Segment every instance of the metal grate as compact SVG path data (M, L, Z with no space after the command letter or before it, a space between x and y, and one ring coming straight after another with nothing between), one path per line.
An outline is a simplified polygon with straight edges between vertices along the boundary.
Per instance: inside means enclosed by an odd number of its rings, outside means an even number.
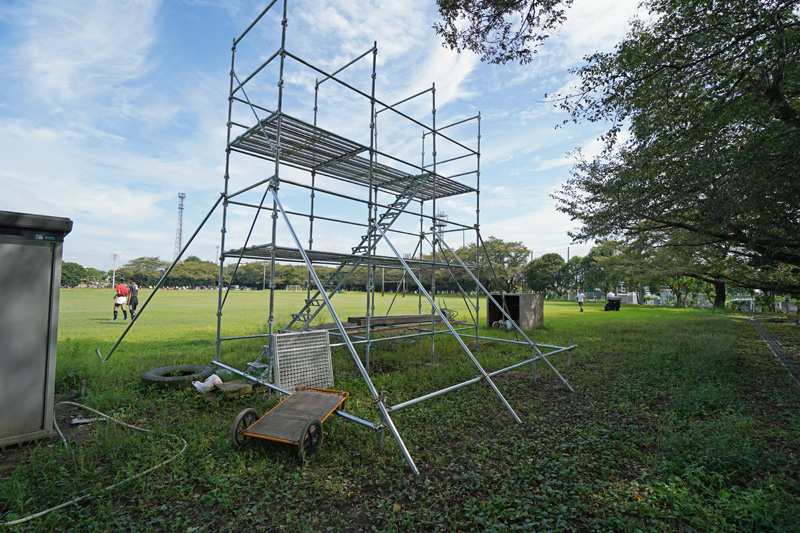
M331 388L334 384L328 331L322 330L279 334L273 334L271 338L271 351L274 355L275 369L275 385L284 389L292 391L299 387Z

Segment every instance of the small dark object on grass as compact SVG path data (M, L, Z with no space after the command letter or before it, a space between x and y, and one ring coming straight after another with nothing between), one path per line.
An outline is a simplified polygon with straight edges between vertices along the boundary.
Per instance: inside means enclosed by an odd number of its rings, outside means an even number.
M619 297L609 297L604 307L604 311L620 311L621 298Z

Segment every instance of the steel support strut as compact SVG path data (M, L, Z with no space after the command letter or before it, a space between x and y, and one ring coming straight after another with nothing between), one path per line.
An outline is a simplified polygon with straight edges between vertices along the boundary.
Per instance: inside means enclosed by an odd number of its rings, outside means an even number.
M436 312L442 319L443 324L447 326L451 333L479 371L482 378L487 382L515 420L520 424L521 421L492 380L489 374L485 371L445 316L430 295L424 288L422 284L380 227L376 226L380 232L384 241L391 249L418 287L421 294L423 294Z
M419 472L397 429L394 425L384 402L380 397L345 330L344 326L335 311L312 264L304 250L279 199L276 191L270 187L273 199L282 216L287 228L299 251L336 325L357 367L380 411L381 417L394 437L412 471L419 476Z
M158 290L163 284L169 274L180 260L199 232L225 196L221 195L214 204L206 216L171 264L165 271L160 279L152 290L150 294L136 314L135 318L131 319L126 328L104 359L98 348L95 352L102 362L107 362L135 322L139 317Z
M573 393L574 390L565 379L546 358L535 343L528 338L527 336L505 310L502 305L493 298L490 292L486 289L457 255L443 239L441 234L435 231L440 241L447 249L456 260L472 278L476 284L487 296L487 298L492 299L507 320L512 324L515 329L525 340L550 368L564 385Z

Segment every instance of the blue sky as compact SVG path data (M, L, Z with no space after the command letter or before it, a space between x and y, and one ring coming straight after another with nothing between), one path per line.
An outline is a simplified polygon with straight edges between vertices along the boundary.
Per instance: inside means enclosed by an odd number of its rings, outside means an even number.
M267 3L214 0L133 1L3 0L0 21L0 209L66 217L75 223L65 242L63 259L103 270L112 269L111 253L121 254L116 266L142 255L171 260L174 253L179 191L186 194L183 231L186 242L218 197L223 185L231 45ZM571 162L567 154L578 146L588 155L597 152L603 124L569 125L556 129L566 116L543 97L563 90L575 82L566 69L580 65L582 57L598 50L610 51L627 30L627 20L635 13L637 0L576 0L566 25L546 43L529 65L485 65L470 53L457 54L442 47L431 26L438 16L433 0L398 0L382 2L290 0L287 50L324 69L336 70L378 42L376 95L389 104L436 85L436 121L441 126L481 112L481 235L522 242L538 256L550 252L585 256L591 245L571 244L567 232L575 224L557 211L550 196L568 178ZM326 105L320 112L320 124L365 142L369 122L358 109L350 109L335 88L324 88ZM237 73L243 77L278 47L280 35L276 21L268 16L237 48ZM313 74L292 71L287 78L287 107L307 121L313 101ZM378 124L379 148L419 159L420 137L405 137L393 121ZM187 253L212 261L220 241L220 218L214 215ZM455 197L437 205L453 219L474 223L474 200ZM315 240L317 249L353 246L353 239L334 228L321 228ZM368 89L371 59L351 67L343 77ZM430 97L404 104L403 110L422 120L430 120ZM251 161L238 164L244 184L266 177L264 168ZM249 227L246 217L230 217L230 244ZM287 192L283 200L288 210L308 203L301 195ZM252 85L252 96L269 99L275 87ZM319 207L336 217L337 203ZM268 242L268 234L260 234L251 243ZM414 244L400 239L398 246L404 251Z

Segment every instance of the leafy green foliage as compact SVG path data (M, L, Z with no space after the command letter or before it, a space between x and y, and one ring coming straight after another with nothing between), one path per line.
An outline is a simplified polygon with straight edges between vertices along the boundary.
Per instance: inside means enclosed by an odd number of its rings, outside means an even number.
M565 263L562 257L556 253L549 253L536 258L527 265L525 272L526 286L534 291L542 293L548 291L555 292L559 297L563 293L564 285L564 273Z
M131 279L135 279L139 285L144 287L151 286L155 286L161 278L164 272L169 267L170 263L161 260L157 257L140 257L127 262L125 265L117 270L117 278L127 281Z
M708 244L727 244L731 253L800 265L800 182L795 178L800 159L800 26L796 1L748 0L725 0L711 4L686 0L648 0L651 22L638 21L613 53L598 53L589 57L586 65L575 72L582 79L579 94L565 97L563 104L575 120L611 121L611 128L605 136L606 151L592 160L579 160L569 181L556 196L560 209L582 222L583 227L572 236L580 240L609 237L646 246L668 240L670 231L680 230L704 237ZM626 127L631 139L619 145L619 134Z
M85 268L77 263L69 262L63 262L61 272L61 284L65 286L76 286L86 279L87 274Z
M434 23L435 31L444 38L445 45L454 50L470 50L480 55L483 61L502 64L511 61L530 62L543 40L565 20L565 9L572 5L572 0L518 0L511 2L500 0L437 0L443 21Z

